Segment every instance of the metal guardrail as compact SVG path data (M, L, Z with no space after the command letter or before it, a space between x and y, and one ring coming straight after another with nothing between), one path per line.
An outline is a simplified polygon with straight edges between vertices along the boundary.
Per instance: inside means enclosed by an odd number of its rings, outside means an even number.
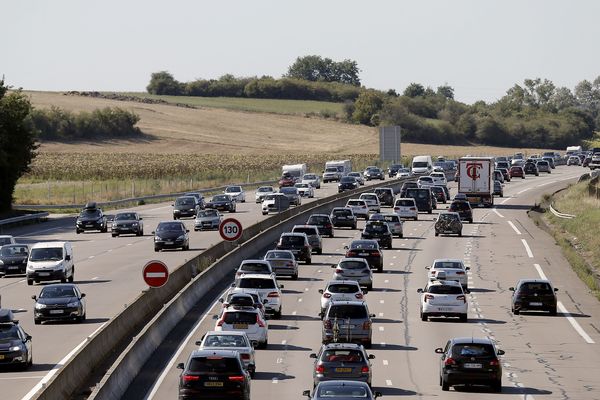
M4 226L22 222L33 221L37 221L45 219L49 216L49 212L42 212L40 213L28 214L26 215L10 218L0 220L0 228Z
M556 216L560 218L568 219L572 219L576 217L575 215L567 214L558 212L557 210L553 208L552 204L550 204L549 208L552 213Z

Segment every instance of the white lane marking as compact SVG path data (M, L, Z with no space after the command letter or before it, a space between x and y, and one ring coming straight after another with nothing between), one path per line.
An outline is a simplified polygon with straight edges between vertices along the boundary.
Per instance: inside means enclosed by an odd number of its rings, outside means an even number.
M298 298L298 302L302 302L304 300L302 298Z
M278 382L278 378L272 378L272 382L273 384L277 384Z
M305 288L305 292L307 292L309 289L310 288Z
M72 350L62 359L55 365L51 369L22 399L23 400L29 400L33 398L37 393L60 369L64 364L66 364L75 353L88 342L88 338L95 334L105 326L107 322L104 322L95 330L89 335L78 345Z
M379 301L381 303L379 304L384 304L384 300L383 299Z
M382 362L384 366L387 366L389 364L388 361L389 360L383 360Z
M383 347L387 346L386 345L386 342L382 342L379 344Z
M510 200L512 198L508 198L504 199L501 203L500 201L500 204L504 204Z
M147 210L144 212L150 212L162 210L168 208L172 207L170 206L162 206L164 207L160 207Z
M386 380L386 385L388 386L392 386L392 381L390 380Z
M98 277L93 277L92 280L97 280L100 278Z
M28 379L36 379L43 378L43 376L22 376L18 377L19 376L15 377L0 378L0 380L11 380Z
M281 358L277 358L276 362L277 364L281 364L283 361L283 359Z
M540 265L538 264L534 264L534 266L536 269L542 280L547 280L547 278Z
M18 238L32 236L34 236L40 233L42 233L56 230L63 229L65 228L63 227L56 227L54 228L50 228L42 230L36 231L22 235L15 237Z
M500 218L504 218L504 216L498 212L496 208L493 209L493 210Z
M517 191L517 195L525 192L529 190L531 188L526 188L522 190L518 192Z
M319 273L320 273L323 271L321 270L316 271Z
M382 326L380 326L379 329L379 331L384 331L384 327Z
M92 255L87 258L91 259L95 258L95 255Z
M178 358L191 339L196 333L199 328L209 314L210 310L219 302L218 299L222 297L228 289L227 289L221 293L208 309L207 313L199 320L185 339L179 347L169 362L165 367L160 375L151 389L144 398L144 400L153 399L162 384L168 373L172 370L175 363Z
M384 313L382 312L380 312L378 313L379 317L383 317L384 315Z
M387 280L384 280L384 283L389 283L389 279L385 279Z
M287 340L282 340L281 344L284 345L288 344L287 343Z
M564 314L566 319L567 319L578 334L589 344L594 344L595 342L583 329L570 313L568 311L564 305L559 301L557 304L559 311Z
M517 235L521 235L521 233L518 229L513 223L512 221L507 221L508 223L511 227L516 233Z
M545 186L549 184L554 183L554 181L549 181L551 182L547 182L536 186L537 188Z
M521 239L522 242L524 246L526 251L529 258L533 258L534 257L532 252L526 240L525 239Z
M294 315L297 315L297 311L294 311L293 310L292 315L296 316Z

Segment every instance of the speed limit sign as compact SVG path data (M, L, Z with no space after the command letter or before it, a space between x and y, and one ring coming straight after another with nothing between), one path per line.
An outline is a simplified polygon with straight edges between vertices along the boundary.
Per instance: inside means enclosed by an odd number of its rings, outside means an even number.
M233 241L237 240L241 237L242 233L242 226L240 222L236 219L232 218L228 218L223 220L220 224L219 228L219 232L223 240L229 241Z

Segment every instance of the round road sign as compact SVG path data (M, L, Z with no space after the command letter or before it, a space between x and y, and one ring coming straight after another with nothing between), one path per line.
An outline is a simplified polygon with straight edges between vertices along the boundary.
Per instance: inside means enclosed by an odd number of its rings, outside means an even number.
M151 287L157 288L162 286L168 282L169 272L167 266L161 261L156 260L152 260L147 263L143 268L143 278L146 283Z
M229 241L233 241L238 240L241 236L243 231L241 223L236 219L232 218L228 218L223 220L220 224L219 228L219 232L223 240Z

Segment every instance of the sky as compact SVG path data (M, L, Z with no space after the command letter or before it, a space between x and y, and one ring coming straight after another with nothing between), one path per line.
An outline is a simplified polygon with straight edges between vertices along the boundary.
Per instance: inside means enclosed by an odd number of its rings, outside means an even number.
M144 91L152 72L167 70L179 81L215 78L228 73L238 76L282 76L297 57L315 54L338 61L349 59L357 61L363 86L384 90L393 89L400 92L413 81L435 88L446 83L455 89L455 98L466 103L482 100L491 102L501 98L510 87L528 78L548 78L557 85L572 88L583 79L592 80L600 75L600 22L600 0L361 0L263 0L109 0L95 1L73 0L1 0L0 5L0 74L5 76L5 84L30 90L51 90Z

